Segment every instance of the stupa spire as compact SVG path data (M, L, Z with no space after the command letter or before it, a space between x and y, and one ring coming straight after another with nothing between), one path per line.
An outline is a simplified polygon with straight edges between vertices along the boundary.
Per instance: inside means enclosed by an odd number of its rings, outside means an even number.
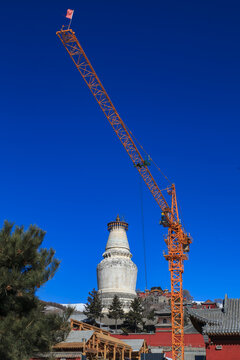
M116 220L111 222L107 224L109 233L108 241L106 247L106 251L111 248L124 248L130 251L129 245L127 237L126 232L128 229L128 223L124 221L121 221L119 216L118 214Z

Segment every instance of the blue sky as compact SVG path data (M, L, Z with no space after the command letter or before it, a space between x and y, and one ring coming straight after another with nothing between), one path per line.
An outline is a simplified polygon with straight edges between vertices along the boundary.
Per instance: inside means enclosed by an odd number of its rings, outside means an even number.
M101 258L108 236L107 223L115 218L118 213L129 222L128 236L134 261L139 268L137 288L145 288L140 201L140 179L129 158L70 59L55 33L66 23L65 15L67 7L75 10L72 27L119 113L137 138L164 172L175 184L186 227L194 239L184 273L184 286L197 299L222 298L226 292L231 297L239 297L239 265L240 239L238 229L240 209L239 109L240 55L239 43L240 31L240 6L238 1L124 1L32 1L21 2L15 1L2 3L1 74L1 133L0 150L2 175L0 179L1 205L0 209L1 223L5 219L27 226L36 224L47 232L43 246L56 248L56 255L61 261L61 266L54 278L38 292L41 299L65 303L85 301L89 290L96 286L96 267ZM147 258L148 286L171 287L168 266L162 255L165 245L163 238L164 230L158 225L161 212L151 195L143 184L143 204ZM161 189L165 185L158 173L153 171Z

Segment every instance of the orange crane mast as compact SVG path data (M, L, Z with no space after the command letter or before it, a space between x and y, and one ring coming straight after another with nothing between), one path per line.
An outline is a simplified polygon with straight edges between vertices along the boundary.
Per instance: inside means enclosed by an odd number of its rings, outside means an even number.
M168 254L163 255L169 263L169 268L171 275L171 301L172 323L172 348L173 360L184 360L184 339L183 308L182 275L184 270L183 261L188 258L186 253L189 251L189 246L191 239L190 235L186 233L179 219L176 195L175 185L173 184L167 188L168 193L171 197L171 205L168 204L163 194L152 175L148 167L149 163L144 159L134 142L130 133L117 111L103 86L92 66L72 29L62 29L56 33L70 56L99 105L131 159L162 211L162 218L160 223L164 226L168 228L168 234L165 240L168 247Z

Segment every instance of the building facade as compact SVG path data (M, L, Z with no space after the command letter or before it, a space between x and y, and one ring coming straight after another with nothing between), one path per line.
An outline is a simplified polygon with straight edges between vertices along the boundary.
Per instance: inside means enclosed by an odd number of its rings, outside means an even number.
M108 227L109 235L105 251L103 254L103 260L97 265L97 273L98 291L102 301L103 307L103 312L106 314L115 294L118 296L124 307L124 311L128 311L130 303L136 296L137 266L133 263L126 232L128 229L128 224L120 219L118 215L115 221L108 223Z
M196 329L198 329L202 334L205 342L206 354L206 360L236 360L240 359L240 299L229 299L226 294L222 309L218 308L210 309L202 309L186 308L189 314L192 322Z

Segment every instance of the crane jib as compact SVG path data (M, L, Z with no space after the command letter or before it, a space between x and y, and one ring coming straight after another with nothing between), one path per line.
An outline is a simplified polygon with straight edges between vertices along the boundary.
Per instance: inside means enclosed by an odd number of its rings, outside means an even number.
M146 162L141 155L128 130L113 104L97 75L92 66L72 29L61 29L57 34L74 63L108 120L128 154L162 211L165 226L168 227L168 235L166 241L168 248L168 254L163 256L169 261L169 269L171 273L171 300L172 322L172 348L173 360L184 360L184 342L183 319L183 303L182 284L183 262L188 256L184 254L189 251L189 245L191 242L191 238L184 230L179 220L175 186L172 184L171 192L172 202L170 207L151 173Z
M105 115L119 138L134 164L136 165L144 162L144 161L124 123L117 112L114 106L100 81L88 59L77 39L74 32L71 30L64 30L57 33L76 66ZM169 207L157 184L148 168L145 168L146 171L139 171L158 204L163 212L170 208Z

